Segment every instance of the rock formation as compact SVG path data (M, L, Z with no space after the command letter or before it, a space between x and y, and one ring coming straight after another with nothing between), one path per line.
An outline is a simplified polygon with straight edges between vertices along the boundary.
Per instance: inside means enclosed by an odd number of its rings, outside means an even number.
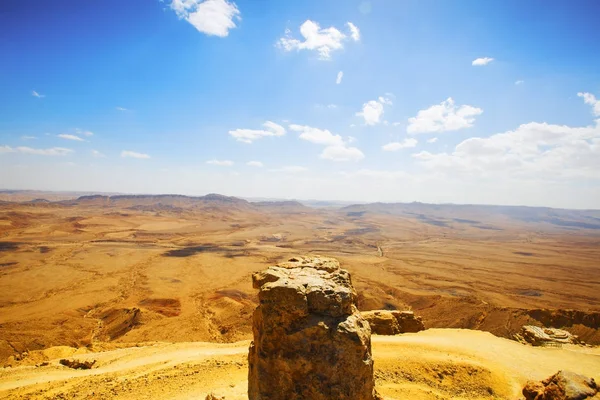
M413 311L383 310L361 312L362 315L369 323L373 334L386 335L394 335L403 333L418 332L424 330L425 328L421 318L414 315Z
M356 307L356 294L347 271L339 268L338 260L322 257L293 258L291 260L253 275L253 287L259 289L259 305L253 314L253 329L254 339L249 348L249 385L248 394L250 400L293 400L308 399L315 400L338 399L366 400L379 399L374 387L373 366L371 354L370 328Z
M600 392L595 380L581 375L566 371L560 371L554 375L541 382L529 381L523 389L522 392L526 400L582 400L594 397Z
M559 346L563 344L577 344L581 343L578 338L567 331L554 328L539 328L541 327L526 325L528 326L523 326L521 332L515 336L516 340L524 343L528 343L534 346Z

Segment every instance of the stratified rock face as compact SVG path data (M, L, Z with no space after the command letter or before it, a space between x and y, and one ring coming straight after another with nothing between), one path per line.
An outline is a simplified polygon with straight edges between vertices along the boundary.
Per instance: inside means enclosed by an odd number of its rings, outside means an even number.
M340 268L336 259L317 257L297 258L253 275L253 286L259 290L259 305L253 314L253 327L254 339L249 348L249 387L248 394L250 400L285 400L304 399L319 400L338 399L369 400L379 398L374 390L373 363L371 355L370 327L355 307L356 295L348 272Z
M530 343L534 346L547 346L567 344L574 344L581 343L578 338L567 331L554 328L542 328L528 325L522 327L520 334L515 335L516 339L522 342Z
M369 323L373 334L384 335L394 335L404 333L418 332L424 330L425 328L421 318L414 315L413 311L383 310L374 310L360 313Z
M600 392L595 380L581 375L566 371L561 371L541 382L528 381L522 392L526 400L578 400L591 399Z

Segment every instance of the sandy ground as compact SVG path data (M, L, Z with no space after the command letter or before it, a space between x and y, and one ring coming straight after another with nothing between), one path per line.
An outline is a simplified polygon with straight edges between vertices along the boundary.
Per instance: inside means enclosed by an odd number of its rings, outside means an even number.
M47 357L55 357L45 366L22 366L0 369L0 398L47 399L202 399L209 391L230 399L245 399L247 387L247 357L248 340L229 344L219 344L198 342L178 343L158 343L85 354L72 354L77 350L64 347L45 350ZM485 332L453 329L431 329L420 333L397 336L373 336L373 351L377 389L386 399L518 399L521 388L528 379L540 380L562 369L569 370L600 379L600 349L571 346L560 348L533 348ZM58 364L59 357L81 360L96 360L94 368L87 370L74 370ZM40 358L42 354L30 354L32 358Z

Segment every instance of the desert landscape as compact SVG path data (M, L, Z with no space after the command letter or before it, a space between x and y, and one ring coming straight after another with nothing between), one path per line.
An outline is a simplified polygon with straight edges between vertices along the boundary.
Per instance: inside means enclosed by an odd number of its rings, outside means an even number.
M401 336L373 338L377 378L386 396L410 395L414 398L455 398L461 381L469 382L473 362L490 375L463 395L468 398L489 396L488 385L498 398L511 398L526 378L542 379L565 363L578 372L598 377L600 373L600 354L594 346L600 344L600 282L596 276L600 255L600 212L542 208L411 204L362 204L340 207L313 208L294 201L253 202L214 194L200 197L168 195L92 195L60 200L24 199L25 193L18 193L19 201L0 202L0 361L5 367L0 376L0 395L51 398L58 393L84 399L89 393L76 381L89 374L88 388L98 387L94 380L118 375L123 388L110 377L111 386L122 398L154 376L170 380L155 390L167 391L180 385L182 379L194 379L196 395L213 387L230 396L242 396L247 370L245 358L252 333L252 314L258 303L251 274L300 254L334 256L352 275L360 310L411 310L422 318L427 331ZM513 340L525 325L561 328L579 337L588 347L570 345L560 349L531 348ZM506 362L506 368L491 364L497 352L483 354L476 341L485 341L484 347L508 348L530 363L548 356L546 366L528 371ZM440 369L451 364L458 384L444 388L427 379L437 367L424 374L414 372L430 365L417 360L420 346L426 346ZM53 364L41 367L39 363L72 354L95 358L100 364L84 375ZM456 357L466 357L465 365L451 361ZM401 365L393 361L400 356L407 359ZM153 398L147 391L138 398ZM455 349L444 354L446 345Z

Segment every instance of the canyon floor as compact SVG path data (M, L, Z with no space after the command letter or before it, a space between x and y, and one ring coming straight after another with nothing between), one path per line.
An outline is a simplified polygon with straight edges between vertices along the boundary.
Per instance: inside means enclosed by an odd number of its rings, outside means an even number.
M156 390L167 390L185 381L185 374L196 374L197 391L207 390L201 379L218 381L228 374L235 377L231 383L223 381L228 395L244 386L246 341L251 338L251 314L258 301L251 285L251 274L296 255L317 254L337 258L351 274L359 296L359 309L411 309L422 317L427 328L462 328L486 331L509 340L526 324L562 327L591 345L600 345L600 211L551 210L543 208L409 204L376 204L341 207L308 207L296 202L253 202L216 195L194 198L182 196L87 196L75 199L28 200L20 193L17 201L0 201L0 365L15 367L1 370L4 394L9 381L34 383L47 373L58 380L49 386L23 385L21 389L43 397L46 390L78 390L77 376L93 375L90 385L120 392L121 386L140 391L146 379L163 376L169 384L156 383ZM598 355L589 349L534 349L480 332L432 330L416 335L373 340L381 392L392 397L412 389L408 381L417 375L393 368L410 364L432 379L426 383L414 381L415 396L449 396L433 377L440 371L444 382L481 372L477 369L451 369L444 352L433 349L432 360L439 356L439 366L425 371L416 360L392 361L396 351L418 356L420 346L436 347L449 339L461 351L449 351L447 357L458 357L465 351L465 357L489 377L492 393L503 393L501 387L515 388L529 372L515 372L525 361L515 358L514 365L494 368L476 348L462 348L478 337L525 355L537 379L567 367L551 360L587 357L578 370L575 361L572 369L598 378ZM83 351L151 342L170 342L149 347L121 349L99 355L100 368L85 372L66 370L51 365L28 370L26 354L66 345ZM109 369L125 365L127 382ZM529 356L548 355L548 368ZM62 376L75 380L61 388ZM138 378L135 371L136 362L144 366ZM155 353L167 361L151 361ZM181 365L168 371L160 365ZM198 354L199 360L186 358L186 354ZM431 394L425 393L422 385L430 385ZM174 357L180 351L184 358L178 362ZM31 378L18 378L22 372Z

